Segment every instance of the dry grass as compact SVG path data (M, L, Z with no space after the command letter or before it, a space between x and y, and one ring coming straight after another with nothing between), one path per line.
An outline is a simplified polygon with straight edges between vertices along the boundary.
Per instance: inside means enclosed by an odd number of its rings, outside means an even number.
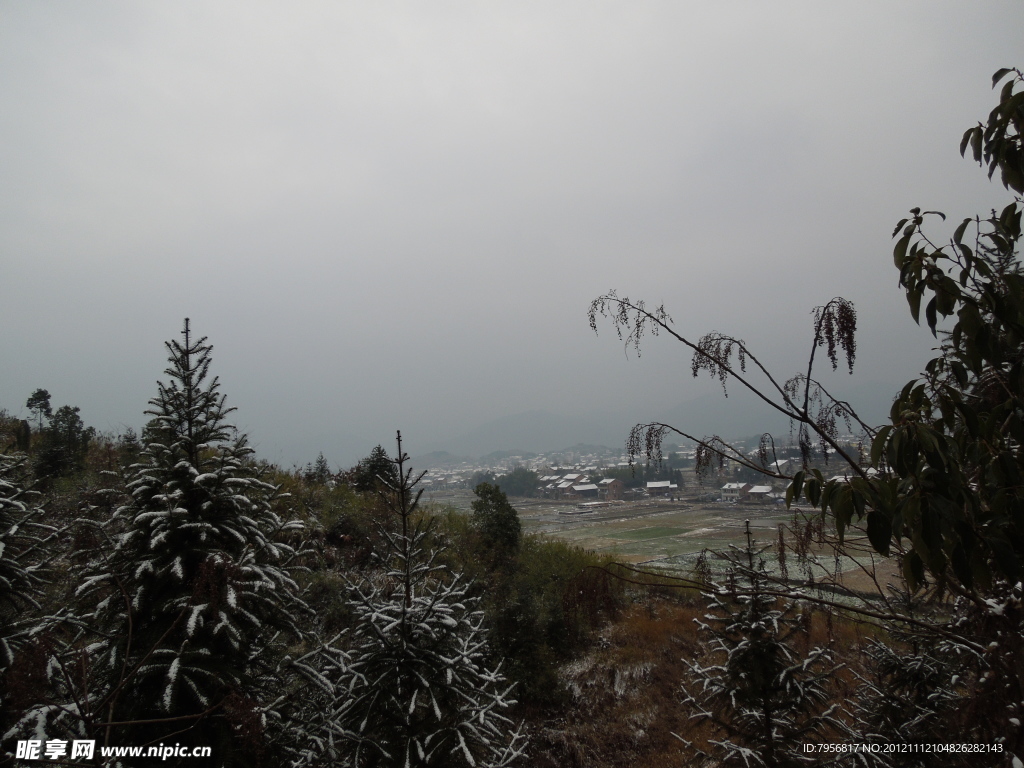
M688 730L687 715L679 705L679 683L686 668L683 659L692 657L697 649L694 619L699 613L699 606L653 598L624 610L617 622L606 627L591 652L562 670L563 680L571 695L571 703L563 712L543 723L535 731L532 765L565 768L606 768L642 765L651 768L671 768L688 764L680 743L671 733Z
M641 602L628 608L602 630L593 650L561 670L562 679L570 695L570 702L561 712L534 725L532 765L544 768L623 768L640 765L651 768L672 768L692 765L693 756L672 733L699 745L716 736L709 726L691 721L686 707L681 704L681 683L688 672L687 662L701 653L695 620L704 614L703 600L678 601L651 594ZM848 664L832 679L833 701L841 701L854 694L857 685L853 670L859 666L861 645L878 630L818 610L808 609L790 643L799 654L812 648L831 645L840 661Z

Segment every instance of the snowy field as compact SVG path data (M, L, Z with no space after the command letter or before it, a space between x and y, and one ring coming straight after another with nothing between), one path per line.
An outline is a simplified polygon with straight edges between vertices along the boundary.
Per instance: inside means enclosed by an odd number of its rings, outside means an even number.
M732 505L719 502L667 501L648 500L628 502L581 513L573 503L533 499L510 499L518 511L525 532L555 536L596 552L610 554L625 562L646 562L699 554L703 549L720 550L742 542L745 521L749 519L756 538L761 544L773 544L777 538L778 525L793 521L793 512L779 505ZM442 506L450 506L469 512L474 495L466 491L435 497L434 502Z
M763 554L767 571L778 574L779 567L774 555L780 525L791 526L796 515L812 514L806 509L787 510L781 505L750 505L690 500L664 501L647 500L627 502L583 512L573 503L539 499L512 498L512 502L519 512L524 531L557 537L599 553L613 556L616 560L658 568L677 574L689 574L703 549L715 553L743 546L745 523L749 519L757 547L771 549ZM858 590L873 591L872 579L863 573L857 561L843 556L837 565L831 553L821 550L819 557L820 566L813 569L819 579L823 568L845 574L843 582ZM468 491L458 491L431 499L438 507L452 507L468 513L475 495ZM879 580L883 582L894 577L891 562L879 570ZM725 563L713 555L708 562L712 572L719 572ZM803 579L804 571L796 572L791 553L789 578ZM872 571L870 556L860 561Z

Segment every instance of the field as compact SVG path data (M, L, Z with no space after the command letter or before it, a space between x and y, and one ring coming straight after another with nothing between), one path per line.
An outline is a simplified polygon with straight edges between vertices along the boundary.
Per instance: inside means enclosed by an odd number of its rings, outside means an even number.
M585 512L570 502L517 498L511 500L519 513L524 532L557 537L598 553L611 555L615 560L683 573L689 571L702 551L717 553L744 546L746 520L750 522L756 547L775 547L780 525L792 524L796 518L813 513L805 508L786 509L783 505L761 504L732 504L720 502L699 502L694 499L629 501ZM856 561L848 557L840 558L838 570L845 574L842 581L851 588L872 591L871 577L862 572L861 564L873 573L877 568L882 581L895 577L893 562L874 563L866 556ZM437 504L468 511L475 496L467 490L431 499ZM836 570L832 553L819 550L821 566L807 576L821 575L822 569ZM766 567L773 572L779 569L773 556L766 556ZM711 568L716 571L716 557L711 556ZM856 545L856 537L849 542ZM791 573L791 577L804 575Z
M746 505L711 502L646 500L626 502L589 511L580 511L574 503L532 499L512 499L526 533L540 533L561 538L597 552L611 554L622 561L638 563L673 559L699 554L703 549L721 550L743 542L745 521L749 519L756 539L765 545L776 541L778 526L793 520L793 512L780 505ZM457 492L434 499L435 503L447 505L468 511L474 496L469 492Z

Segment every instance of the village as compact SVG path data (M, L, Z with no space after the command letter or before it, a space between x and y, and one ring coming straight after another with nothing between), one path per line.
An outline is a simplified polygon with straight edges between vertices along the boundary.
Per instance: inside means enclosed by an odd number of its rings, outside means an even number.
M779 525L788 525L805 510L785 508L786 480L774 480L763 475L748 478L749 471L734 461L726 461L707 476L699 476L694 467L694 450L686 446L666 446L666 458L660 467L629 463L628 456L601 447L543 455L517 453L447 468L431 468L423 478L426 502L468 512L475 497L471 489L479 482L502 482L516 472L535 476L531 494L507 494L519 514L524 532L556 537L622 561L686 571L703 551L724 551L741 541L748 519L757 539L767 545L777 539ZM799 468L799 462L789 458L776 460L770 468L779 474L791 474Z
M546 454L499 452L475 461L468 460L427 467L421 485L429 496L441 497L460 490L472 490L479 482L492 482L513 472L529 472L536 478L529 489L503 487L510 497L577 503L581 511L596 509L601 502L638 501L656 499L674 501L690 500L767 504L784 502L788 481L753 472L733 460L725 459L721 466L699 476L694 469L695 449L670 444L661 463L647 464L602 446L584 446ZM767 470L777 475L792 475L799 467L799 459L783 458L770 463ZM756 449L750 449L749 454L756 464ZM435 456L426 456L421 461L429 462ZM848 436L851 445L855 438Z

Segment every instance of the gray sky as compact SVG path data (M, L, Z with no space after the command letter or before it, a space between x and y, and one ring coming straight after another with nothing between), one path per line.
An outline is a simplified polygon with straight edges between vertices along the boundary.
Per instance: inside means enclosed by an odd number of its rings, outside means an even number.
M644 420L714 388L688 376L689 357L663 337L650 342L642 359L626 358L609 325L595 338L584 317L590 299L610 289L666 307L693 337L713 329L741 336L787 377L807 354L811 308L839 294L855 302L861 319L857 380L905 382L927 360L931 337L910 321L891 260L891 228L912 205L943 210L955 220L1006 202L1002 188L957 154L960 135L995 105L989 77L1000 66L1020 66L1024 7L1020 2L467 2L0 3L0 406L22 415L28 393L41 386L103 431L138 426L166 362L163 341L178 333L184 315L215 345L214 367L261 455L288 465L324 452L334 464L350 463L401 427L414 453L444 446L483 422L538 408L575 418Z

